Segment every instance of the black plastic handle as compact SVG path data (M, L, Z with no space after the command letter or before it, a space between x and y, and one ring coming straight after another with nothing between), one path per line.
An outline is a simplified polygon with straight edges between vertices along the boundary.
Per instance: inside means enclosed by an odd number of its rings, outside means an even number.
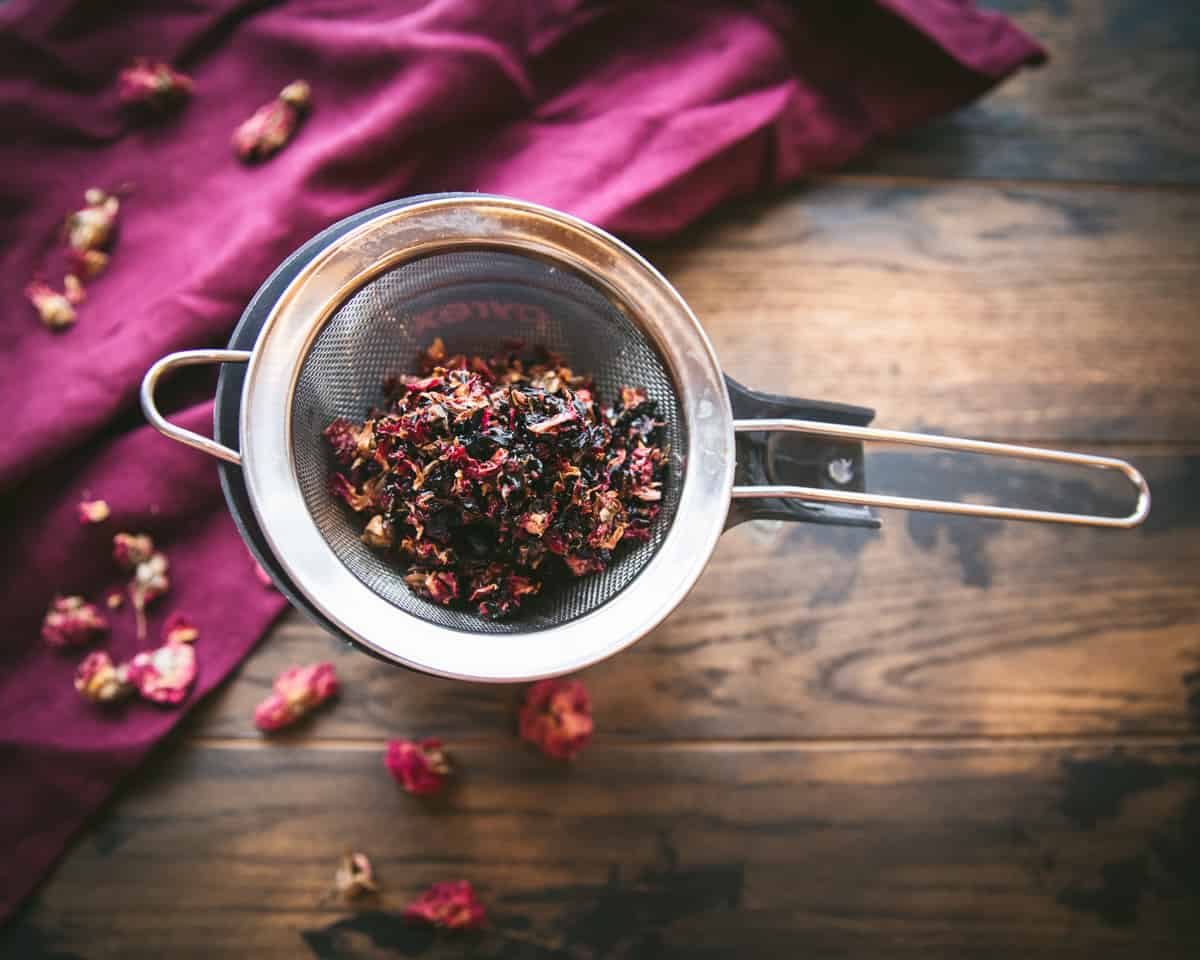
M865 465L862 443L797 433L748 431L736 434L736 485L789 485L863 492L865 488ZM791 418L866 427L875 415L871 408L786 397L751 390L725 376L735 420ZM788 499L745 499L732 502L726 528L754 518L875 528L881 524L868 507L813 503Z

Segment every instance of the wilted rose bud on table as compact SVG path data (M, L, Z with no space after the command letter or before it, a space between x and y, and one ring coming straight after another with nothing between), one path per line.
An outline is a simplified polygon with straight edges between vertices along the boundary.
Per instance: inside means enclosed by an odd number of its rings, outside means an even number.
M57 330L67 328L75 322L76 314L70 299L63 293L56 291L43 282L34 280L25 289L25 296L36 309L42 322L49 328Z
M129 678L144 698L160 704L179 704L186 696L197 672L195 652L191 645L184 643L168 643L158 648L137 654L130 662L128 668Z
M75 689L87 700L97 703L115 702L129 695L135 689L129 678L129 670L127 665L115 666L109 654L103 651L94 651L84 658L77 668L74 681Z
M310 107L311 92L308 84L301 80L297 80L285 87L274 100L260 108L237 128L231 141L237 157L246 162L260 161L272 156L288 142Z
M546 754L557 759L571 759L589 742L593 729L590 698L583 682L575 680L546 679L534 684L526 690L525 702L520 711L519 731L522 738L536 745Z
M121 532L113 536L113 559L122 570L132 570L151 557L154 552L154 545L152 539L145 534L137 535Z
M77 254L100 250L108 244L111 239L120 205L118 198L99 188L89 188L85 194L85 206L68 216L64 228L68 246Z
M167 618L162 629L162 639L165 644L180 643L192 643L199 637L199 632L187 615L177 611Z
M78 515L80 523L87 524L101 523L110 517L110 508L105 500L82 500L78 505Z
M404 910L405 918L448 929L474 929L482 926L485 921L485 910L468 881L435 883Z
M191 78L175 70L168 64L139 57L119 73L119 98L125 105L144 107L161 113L181 105L190 97L194 86Z
M76 647L89 643L108 630L108 623L95 605L86 602L81 596L54 597L42 623L41 637L49 646L57 648Z
M373 867L364 853L347 851L343 856L335 875L335 888L338 894L348 901L364 893L377 891L378 887L374 879Z
M288 726L334 695L338 689L336 673L331 663L324 662L307 666L290 668L278 676L274 682L272 695L258 705L255 711L255 726L264 731L272 731Z
M435 738L415 741L401 739L388 741L384 763L394 779L408 792L415 795L430 795L440 791L451 772L450 764L441 749L441 742Z

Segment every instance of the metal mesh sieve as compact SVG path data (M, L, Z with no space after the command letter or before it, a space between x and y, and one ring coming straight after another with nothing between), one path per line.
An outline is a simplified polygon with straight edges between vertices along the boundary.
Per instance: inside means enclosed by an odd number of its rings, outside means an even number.
M673 454L660 512L648 542L621 549L606 571L579 578L558 570L557 558L548 558L542 568L550 571L540 595L527 601L511 620L490 622L469 611L448 609L413 595L402 581L402 561L372 551L359 539L364 519L328 493L327 482L336 462L320 431L337 416L363 421L371 407L384 405L383 382L390 375L416 372L419 355L440 335L450 353L490 355L501 349L503 339L522 338L529 347L543 345L562 354L574 371L593 376L598 398L606 404L616 398L622 385L641 386L658 404L659 417L666 422L665 441L673 453L685 449L687 440L679 413L674 382L661 357L627 312L574 272L547 261L494 249L436 254L401 265L364 285L331 316L315 338L300 368L291 409L291 452L300 490L317 528L340 561L366 586L398 608L438 626L473 633L522 633L558 626L600 607L633 581L661 545L673 519L683 481L683 462Z

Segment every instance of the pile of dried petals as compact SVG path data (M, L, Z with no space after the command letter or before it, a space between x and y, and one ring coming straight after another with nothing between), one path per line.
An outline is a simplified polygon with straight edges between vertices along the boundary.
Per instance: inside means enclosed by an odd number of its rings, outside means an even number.
M108 623L95 605L88 603L80 596L54 597L41 626L41 637L47 645L56 648L78 647L85 645L107 632L109 627Z
M405 583L418 595L444 605L471 605L485 618L501 618L517 610L523 598L541 591L547 557L555 557L554 566L579 576L606 569L620 543L647 541L660 504L668 457L658 442L663 425L643 390L623 387L619 405L601 409L587 378L573 374L560 357L543 350L536 362L526 365L514 351L490 359L448 357L440 338L426 353L422 378L405 377L388 385L389 406L360 425L338 418L323 431L340 466L330 478L330 491L367 518L362 540L408 564Z
M113 558L120 568L134 573L127 587L135 613L138 639L144 639L146 634L145 607L152 601L168 591L170 584L167 574L169 563L165 554L155 550L152 539L146 535L133 535L122 532L113 537Z
M235 130L232 141L235 156L248 163L264 160L276 153L287 143L310 108L311 90L306 82L298 80L285 86L275 99L261 107Z
M485 923L485 910L468 881L434 883L404 910L405 918L448 929L477 929Z
M442 752L440 740L434 739L415 741L401 739L388 741L385 757L385 764L392 777L409 793L421 796L434 794L440 791L451 773L451 768L446 755Z
M139 57L119 73L119 97L122 103L132 107L145 108L152 112L162 113L182 105L187 101L193 91L193 82L189 77L175 70L168 64Z
M556 759L571 759L589 742L593 729L590 698L584 684L577 680L546 679L535 683L526 690L525 699L519 714L519 733L522 738L536 745L547 755Z
M364 853L347 851L343 855L335 874L335 890L338 895L347 900L353 899L366 892L374 892L378 890L371 863Z
M338 692L338 681L333 665L327 661L307 666L290 668L277 677L273 686L273 693L256 707L254 717L255 725L261 730L269 732L292 724Z
M177 613L169 617L163 628L163 644L158 648L138 653L127 663L115 665L108 653L103 651L93 652L81 662L76 671L75 688L86 700L98 703L109 703L122 699L135 690L144 698L156 703L174 705L183 701L195 679L197 670L195 653L191 645L199 633L186 616Z

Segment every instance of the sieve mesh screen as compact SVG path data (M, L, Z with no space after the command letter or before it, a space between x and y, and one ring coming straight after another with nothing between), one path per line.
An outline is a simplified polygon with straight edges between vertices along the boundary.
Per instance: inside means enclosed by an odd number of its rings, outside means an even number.
M291 410L291 450L297 479L309 512L334 554L365 585L400 609L442 627L470 633L521 633L554 627L595 610L632 582L662 544L673 519L683 481L685 436L670 372L654 347L631 318L600 291L569 269L538 259L493 249L438 254L406 263L365 284L333 314L318 333L300 368ZM510 620L489 622L469 611L446 608L414 596L403 583L400 563L374 552L359 539L363 520L326 490L334 459L320 431L337 416L360 422L372 406L384 405L383 384L386 376L416 372L419 355L440 335L450 353L490 356L500 350L504 338L522 338L528 347L543 346L560 353L575 371L593 376L598 398L606 404L617 398L621 385L642 386L657 404L671 458L661 509L648 542L622 548L605 571L580 578L548 575L540 596L528 599ZM545 567L558 567L557 558L548 558Z

